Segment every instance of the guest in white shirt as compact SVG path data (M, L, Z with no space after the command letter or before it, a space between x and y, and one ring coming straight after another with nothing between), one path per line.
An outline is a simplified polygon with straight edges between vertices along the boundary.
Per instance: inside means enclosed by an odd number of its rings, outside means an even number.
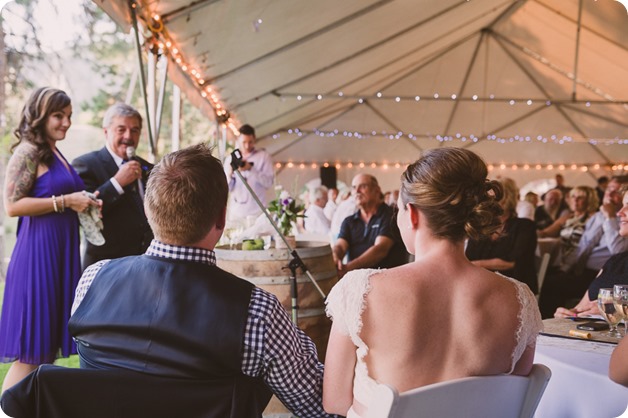
M316 234L327 235L330 230L330 220L325 216L324 209L326 206L328 199L328 189L324 186L319 186L310 191L309 196L310 204L305 213L304 226L306 232Z
M331 222L334 213L337 208L337 204L336 202L339 193L337 188L330 188L328 191L328 196L327 203L324 208L324 213L327 218Z

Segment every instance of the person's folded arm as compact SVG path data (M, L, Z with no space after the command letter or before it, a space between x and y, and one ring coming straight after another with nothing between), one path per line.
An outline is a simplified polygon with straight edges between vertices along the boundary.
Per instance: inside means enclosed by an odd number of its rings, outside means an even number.
M381 235L375 239L374 245L358 257L347 263L347 270L353 270L361 268L370 268L375 266L387 256L394 244L394 242L391 238Z

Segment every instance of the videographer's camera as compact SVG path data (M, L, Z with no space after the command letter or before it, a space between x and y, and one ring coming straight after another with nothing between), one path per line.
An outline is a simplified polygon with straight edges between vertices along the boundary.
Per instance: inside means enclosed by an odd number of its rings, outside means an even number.
M243 160L242 154L241 153L239 149L235 149L231 154L232 159L231 161L231 165L234 170L245 166L247 162L247 161ZM249 162L250 165L253 166L254 162Z

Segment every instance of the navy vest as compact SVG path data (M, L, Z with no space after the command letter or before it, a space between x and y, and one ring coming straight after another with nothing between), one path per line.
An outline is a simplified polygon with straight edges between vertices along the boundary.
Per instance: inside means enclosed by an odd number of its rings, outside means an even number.
M167 259L143 255L112 260L100 270L81 304L69 321L69 330L77 341L82 367L101 369L122 368L161 376L200 379L218 378L241 375L243 339L253 285L217 267L195 262Z

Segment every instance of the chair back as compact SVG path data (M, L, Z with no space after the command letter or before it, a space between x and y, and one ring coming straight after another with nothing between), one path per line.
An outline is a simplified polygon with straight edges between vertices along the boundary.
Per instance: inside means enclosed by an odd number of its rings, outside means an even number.
M272 394L261 380L244 376L228 377L206 380L159 377L126 370L106 370L74 369L48 365L43 365L1 395L0 405L5 413L14 418L52 418L56 417L71 418L87 417L94 418L135 418L139 417L164 418L180 417L193 418L219 418L260 417Z
M442 382L414 389L400 394L392 387L384 384L378 386L365 418L395 418L448 417L487 418L532 418L551 375L549 368L541 364L534 364L531 373L527 376L503 375L471 377Z

